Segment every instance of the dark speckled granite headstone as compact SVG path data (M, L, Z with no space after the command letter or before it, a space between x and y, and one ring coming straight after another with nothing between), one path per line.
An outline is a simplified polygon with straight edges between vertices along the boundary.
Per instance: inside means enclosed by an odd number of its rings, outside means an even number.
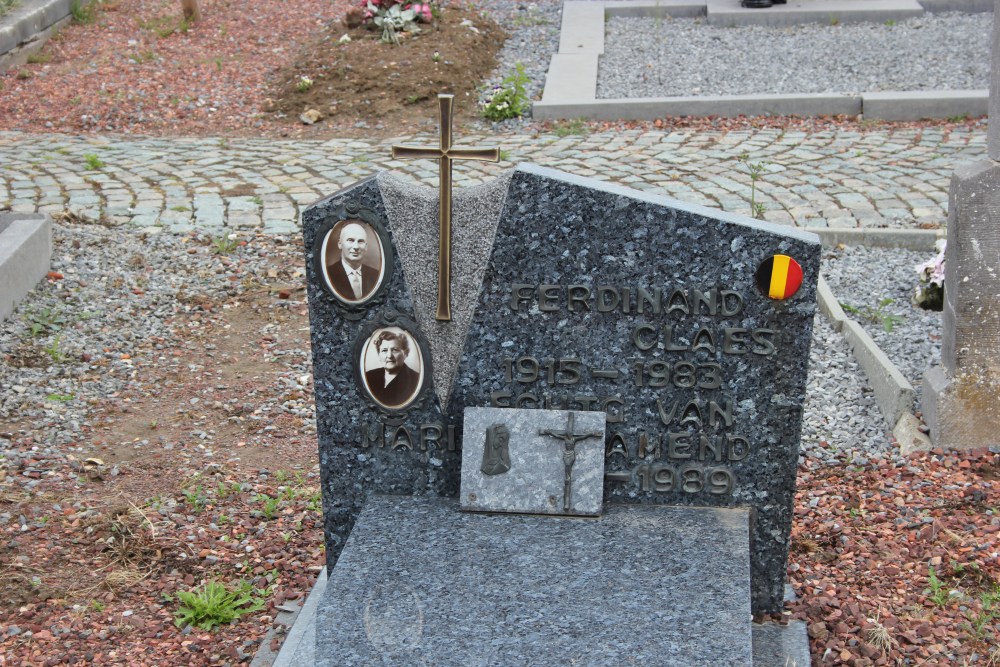
M513 175L446 412L456 422L467 406L606 411L605 505L623 503L753 508L751 549L753 610L757 613L781 610L820 251L817 236L529 165L521 165ZM795 264L801 268L801 285L795 290Z
M509 177L473 188L455 188L453 207L453 322L435 322L437 247L437 191L382 172L305 208L302 217L306 262L327 560L331 570L369 493L452 496L458 495L461 460L453 421L446 420L441 412L475 304ZM389 383L381 353L382 346L394 347L402 365ZM345 254L361 263L358 292L342 268ZM393 335L381 341L383 331Z
M328 563L333 566L369 494L457 496L464 408L482 406L607 412L604 504L661 504L751 508L751 599L754 613L781 609L820 247L816 236L529 165L523 165L486 186L455 189L453 215L452 322L434 322L437 251L436 191L381 174L319 202L303 212ZM365 264L355 288L334 268L346 255ZM801 286L792 291L795 278L786 256L801 266ZM362 234L366 241L363 253L350 248Z

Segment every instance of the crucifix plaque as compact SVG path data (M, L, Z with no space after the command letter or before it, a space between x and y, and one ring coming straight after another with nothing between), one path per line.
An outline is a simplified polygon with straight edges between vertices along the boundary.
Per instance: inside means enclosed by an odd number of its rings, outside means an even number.
M563 442L564 485L563 510L569 512L571 505L572 481L572 469L576 459L576 446L579 441L591 438L605 438L605 432L574 433L574 413L569 411L566 430L560 431L549 429L539 430L539 435L555 437Z
M452 115L454 96L450 94L439 94L440 147L391 146L393 159L418 158L438 159L439 163L439 259L437 320L446 321L451 320L450 295L452 185L452 161L457 160L476 160L497 162L499 158L499 147L481 148L456 148L452 146Z

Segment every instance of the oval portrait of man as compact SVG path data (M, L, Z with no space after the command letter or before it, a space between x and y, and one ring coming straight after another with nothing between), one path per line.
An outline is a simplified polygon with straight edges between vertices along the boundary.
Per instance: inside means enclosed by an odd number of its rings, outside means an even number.
M419 393L424 377L424 364L420 347L411 334L399 327L384 327L373 332L363 346L360 362L363 371L361 375L366 391L378 404L391 409L401 409L413 402Z
M330 229L322 246L321 264L324 268L324 277L330 290L342 301L353 304L363 302L374 294L384 279L384 251L379 236L369 224L357 219L347 219L339 222Z

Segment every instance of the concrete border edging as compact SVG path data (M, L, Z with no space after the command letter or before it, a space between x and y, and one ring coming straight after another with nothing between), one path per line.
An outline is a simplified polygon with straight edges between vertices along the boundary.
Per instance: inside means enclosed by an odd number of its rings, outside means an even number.
M841 331L855 358L864 371L874 392L875 399L889 427L894 428L902 415L910 413L916 396L914 388L880 349L861 325L851 319L845 319Z
M808 228L808 231L818 234L824 246L835 246L839 244L850 245L860 245L889 248L896 248L930 252L935 250L935 243L940 239L945 238L945 229L928 230L918 229L873 229L841 228Z
M69 21L72 0L23 0L22 5L12 10L0 19L0 73L11 67L24 63L29 55L39 50L48 38Z
M988 115L989 90L976 90L895 91L870 92L862 94L862 112L865 118L871 120L906 121L915 121L927 118L978 117Z
M592 120L653 120L667 116L720 117L755 116L792 116L839 115L856 116L862 113L862 97L853 95L821 94L771 94L763 95L602 99L584 97L580 92L592 77L596 87L597 73L576 71L574 82L564 82L560 88L571 91L575 97L561 97L544 90L542 100L533 104L532 117L536 120L553 120L567 118L584 118Z
M52 220L47 213L0 213L0 321L6 319L14 310L23 297L35 287L48 274L52 252Z

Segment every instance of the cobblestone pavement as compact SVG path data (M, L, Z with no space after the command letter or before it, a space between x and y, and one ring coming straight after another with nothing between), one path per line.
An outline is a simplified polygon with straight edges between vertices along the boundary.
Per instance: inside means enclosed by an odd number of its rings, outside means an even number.
M956 165L985 156L985 130L929 128L871 132L835 130L811 133L773 129L732 132L626 131L571 135L457 135L457 146L501 145L502 163L455 162L455 185L477 184L518 162L529 162L737 213L750 214L751 184L749 165L739 159L744 153L749 163L766 163L756 183L756 200L764 205L766 220L805 227L932 228L945 223L949 180ZM391 160L391 144L437 145L436 136L424 135L381 141L338 139L326 141L107 137L26 134L0 132L0 207L18 211L71 212L116 224L175 231L291 233L297 231L300 208L351 183L387 168L406 173L429 185L437 185L437 163L429 160Z

